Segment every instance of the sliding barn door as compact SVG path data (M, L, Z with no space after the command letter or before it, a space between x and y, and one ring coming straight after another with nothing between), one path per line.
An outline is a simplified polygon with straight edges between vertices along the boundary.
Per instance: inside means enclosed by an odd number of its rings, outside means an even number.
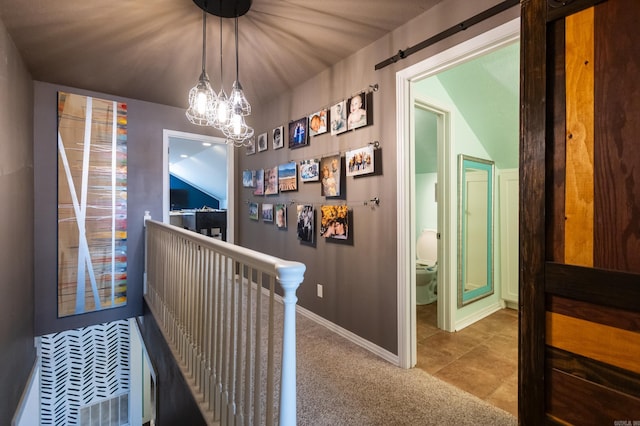
M521 312L519 413L521 425L549 423L587 425L640 424L640 0L579 1L522 0L522 71L520 260Z

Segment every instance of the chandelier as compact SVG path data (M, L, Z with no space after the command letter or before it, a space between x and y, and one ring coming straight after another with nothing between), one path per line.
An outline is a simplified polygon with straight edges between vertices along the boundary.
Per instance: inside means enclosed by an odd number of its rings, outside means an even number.
M238 18L246 13L250 9L251 0L220 1L192 0L203 10L203 36L202 69L197 84L189 91L189 106L186 112L186 116L190 122L197 125L214 127L223 133L228 144L236 146L249 145L253 140L254 132L253 128L247 125L245 119L251 112L251 106L244 93L239 78ZM206 16L207 12L220 17L220 73L221 87L218 93L213 90L205 69L206 55ZM236 78L228 98L224 89L222 74L223 65L222 58L222 17L227 18L234 18L235 24Z

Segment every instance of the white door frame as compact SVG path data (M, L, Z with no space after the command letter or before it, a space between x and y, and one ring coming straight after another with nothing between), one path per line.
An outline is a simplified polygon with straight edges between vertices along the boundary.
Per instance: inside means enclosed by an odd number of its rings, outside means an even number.
M397 252L398 354L399 366L403 368L412 368L416 362L415 276L413 272L415 268L415 244L412 230L415 226L412 195L413 164L414 140L412 136L414 98L411 92L412 83L433 75L476 57L498 49L519 39L520 27L520 18L517 18L396 73L397 173L397 224L398 246ZM442 299L438 307L448 311L441 326L446 330L450 330L455 321L455 297L450 297L457 287L451 284L440 290L438 294ZM439 260L438 275L442 273L440 266L455 245L451 243L451 237L456 233L444 232L445 228L438 224L441 235L439 254L443 255ZM438 190L442 196L442 203L446 203L445 198L450 199L451 190L439 186ZM449 222L448 230L451 226L452 211L444 211L443 220ZM449 267L445 274L454 269L456 262L449 261L454 257L448 256ZM439 180L441 167L450 170L449 164L438 163ZM453 154L453 137L445 149ZM449 179L445 179L444 186L450 185ZM447 281L438 279L443 283Z
M163 214L162 221L165 223L170 223L169 213L170 209L169 156L169 138L172 137L225 145L226 143L224 138L165 129L163 129L163 193L162 205ZM233 210L235 194L235 172L234 167L235 163L234 156L235 151L233 145L227 145L227 242L234 243L234 214Z

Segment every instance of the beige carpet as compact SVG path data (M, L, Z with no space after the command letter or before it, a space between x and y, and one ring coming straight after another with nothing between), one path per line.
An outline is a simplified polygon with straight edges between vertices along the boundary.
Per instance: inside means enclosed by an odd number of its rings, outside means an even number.
M297 319L297 403L298 425L383 425L387 426L404 425L517 425L517 418L418 369L405 370L394 366L318 324L298 314Z

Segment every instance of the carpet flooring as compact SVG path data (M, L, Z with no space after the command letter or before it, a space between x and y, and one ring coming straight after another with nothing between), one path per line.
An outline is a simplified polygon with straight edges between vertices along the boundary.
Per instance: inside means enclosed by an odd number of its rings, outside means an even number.
M298 425L330 426L349 425L383 425L387 426L416 425L518 425L516 417L419 369L402 369L395 366L311 320L297 314L297 402Z

